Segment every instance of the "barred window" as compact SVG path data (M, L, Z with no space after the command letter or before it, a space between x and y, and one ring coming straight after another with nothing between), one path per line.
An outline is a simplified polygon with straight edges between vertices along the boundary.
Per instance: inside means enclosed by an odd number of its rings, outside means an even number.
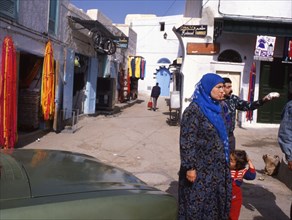
M229 49L230 50L226 50L221 53L220 54L218 58L218 61L224 62L228 62L241 63L242 61L242 59L240 55L237 51Z

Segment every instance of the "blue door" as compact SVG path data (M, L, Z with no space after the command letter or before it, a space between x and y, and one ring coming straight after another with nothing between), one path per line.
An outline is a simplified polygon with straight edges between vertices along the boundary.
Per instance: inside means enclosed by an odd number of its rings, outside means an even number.
M170 92L170 73L168 69L164 67L161 67L157 73L156 77L157 81L158 82L161 89L161 96L169 96Z
M64 75L64 81L63 100L63 108L64 112L63 119L68 119L72 117L72 113L73 93L73 89L74 69L74 63L75 53L73 49L67 49L66 52L65 70Z
M85 93L86 97L84 105L84 113L87 114L91 114L95 113L96 97L96 89L98 70L98 62L97 58L94 57L90 59L89 66L88 78L86 84L86 88Z

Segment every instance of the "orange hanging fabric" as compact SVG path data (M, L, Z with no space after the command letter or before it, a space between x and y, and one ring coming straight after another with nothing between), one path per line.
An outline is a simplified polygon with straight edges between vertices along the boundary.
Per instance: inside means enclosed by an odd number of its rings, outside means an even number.
M14 45L12 38L7 36L4 39L2 47L2 70L0 76L0 146L6 149L10 148L14 148L15 144L17 140L17 111L16 88L16 53Z
M55 81L54 60L52 44L49 40L46 45L44 58L43 67L42 77L41 98L41 104L43 116L45 121L52 119L54 115L54 110L55 102L54 104L55 92L55 84L54 86Z

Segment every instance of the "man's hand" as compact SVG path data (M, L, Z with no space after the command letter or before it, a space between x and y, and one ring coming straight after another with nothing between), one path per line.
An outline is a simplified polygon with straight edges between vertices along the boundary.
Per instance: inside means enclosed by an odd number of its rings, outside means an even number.
M197 176L196 171L197 170L188 170L186 174L186 178L189 179L187 180L193 183L196 179Z
M276 98L279 98L280 96L280 94L276 92L272 92L268 94L262 99L263 102L267 102L272 100Z

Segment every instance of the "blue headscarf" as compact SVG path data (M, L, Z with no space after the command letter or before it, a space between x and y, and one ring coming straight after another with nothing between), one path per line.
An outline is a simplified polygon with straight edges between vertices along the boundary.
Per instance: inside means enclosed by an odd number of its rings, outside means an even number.
M211 92L214 87L218 84L220 83L224 83L224 82L223 78L216 74L212 73L206 73L202 78L197 84L193 96L193 102L197 103L203 113L215 127L218 133L220 138L224 145L225 157L228 164L229 164L229 143L227 133L223 119L221 113L221 107L219 103L219 101L214 100L211 96Z

